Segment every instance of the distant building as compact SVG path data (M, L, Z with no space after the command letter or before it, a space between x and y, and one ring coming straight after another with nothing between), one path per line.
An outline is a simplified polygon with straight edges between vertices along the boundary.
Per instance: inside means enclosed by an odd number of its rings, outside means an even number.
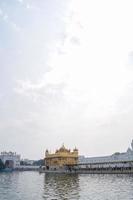
M121 153L117 152L111 155L107 156L95 157L91 157L79 156L79 158L78 163L82 164L83 163L101 163L120 161L133 161L133 141L132 139L131 146L131 147L126 150L128 151Z
M0 158L5 165L6 167L11 168L15 168L19 166L20 166L20 155L16 154L16 152L1 152L0 157Z
M25 165L33 165L34 161L34 160L25 159L21 160L23 161Z
M79 163L78 162L78 149L75 148L73 151L70 151L70 149L66 149L64 145L59 149L55 151L55 153L50 154L48 150L46 150L45 155L45 165L47 170L50 169L57 170L55 169L60 169L67 165L71 165Z

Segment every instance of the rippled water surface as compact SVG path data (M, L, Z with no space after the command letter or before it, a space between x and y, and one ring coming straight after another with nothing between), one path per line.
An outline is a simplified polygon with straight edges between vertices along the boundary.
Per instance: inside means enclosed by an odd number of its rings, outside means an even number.
M12 173L0 173L0 200L57 200L98 200L129 200L133 199L133 175L76 175L54 174L40 174L37 172L14 172Z

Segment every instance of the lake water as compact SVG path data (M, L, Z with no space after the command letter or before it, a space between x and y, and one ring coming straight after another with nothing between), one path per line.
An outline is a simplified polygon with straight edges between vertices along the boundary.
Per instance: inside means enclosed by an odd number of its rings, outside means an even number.
M11 173L0 173L0 200L129 200L133 199L133 175L76 175L54 174L40 174L37 172L15 172Z

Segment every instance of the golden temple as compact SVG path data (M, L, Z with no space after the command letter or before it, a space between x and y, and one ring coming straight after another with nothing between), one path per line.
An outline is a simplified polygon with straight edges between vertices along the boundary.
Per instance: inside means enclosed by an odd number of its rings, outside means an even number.
M45 156L45 165L47 170L51 169L55 170L61 168L62 168L68 165L74 165L78 163L78 149L76 148L74 148L72 152L70 149L66 149L63 143L62 147L55 151L55 153L49 153L48 149L47 151L46 149Z

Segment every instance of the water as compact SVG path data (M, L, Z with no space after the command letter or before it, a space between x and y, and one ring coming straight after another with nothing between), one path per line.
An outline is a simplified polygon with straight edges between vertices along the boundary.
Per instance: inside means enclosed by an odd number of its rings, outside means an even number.
M133 199L133 175L76 175L54 174L40 174L37 172L15 172L11 173L0 173L0 200L129 200Z

